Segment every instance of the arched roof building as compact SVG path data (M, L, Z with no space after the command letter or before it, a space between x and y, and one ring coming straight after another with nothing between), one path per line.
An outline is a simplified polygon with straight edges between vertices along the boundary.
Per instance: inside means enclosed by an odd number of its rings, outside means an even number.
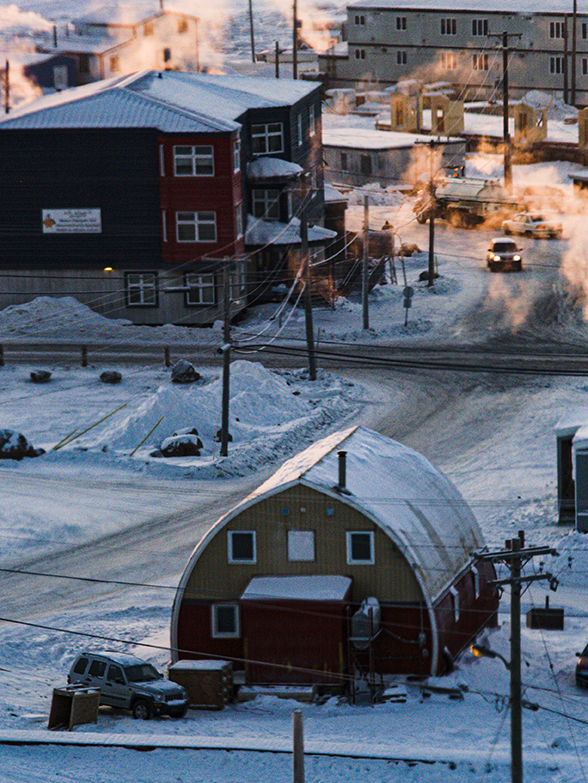
M496 614L498 599L487 581L495 576L492 564L477 560L475 553L484 546L483 535L469 507L452 483L421 454L365 427L356 427L329 436L292 458L241 503L220 519L197 545L182 576L172 614L172 644L174 659L218 656L233 659L235 668L244 670L246 682L340 682L351 672L369 664L375 673L438 674ZM377 599L377 619L368 644L357 644L352 617L367 598Z

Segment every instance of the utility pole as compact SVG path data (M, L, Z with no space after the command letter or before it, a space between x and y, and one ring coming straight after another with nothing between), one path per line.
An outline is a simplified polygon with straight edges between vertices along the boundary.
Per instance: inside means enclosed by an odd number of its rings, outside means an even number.
M504 550L479 554L480 560L490 560L494 562L502 562L510 569L510 577L490 582L496 587L509 584L511 591L511 609L510 614L511 626L510 649L510 662L505 662L510 672L511 745L511 783L523 783L522 726L521 649L521 600L522 584L548 579L553 589L558 585L550 573L544 573L527 576L522 576L523 565L536 556L549 555L557 555L557 551L549 547L536 547L524 548L524 531L519 531L518 537L505 542L506 546Z
M298 23L297 4L297 0L293 0L293 64L292 77L295 81L298 77L298 65L297 61L298 45Z
M489 34L490 39L492 37L501 39L502 58L503 84L503 135L504 157L504 183L506 191L510 191L512 187L512 176L511 143L509 128L509 56L510 52L509 45L509 37L514 37L521 38L521 34L509 33L504 31L500 34Z
M231 266L228 259L225 259L223 267L224 272L223 283L224 316L223 333L223 345L221 349L223 357L222 396L221 446L220 453L222 457L228 456L229 427L229 406L230 384L230 341L231 337L230 314L231 297L230 296L230 278Z
M364 196L364 211L363 234L362 276L362 301L363 323L363 330L369 329L369 311L368 300L369 278L369 198L366 193Z
M304 749L303 726L303 715L301 709L295 709L292 714L293 720L293 783L304 783L305 779L304 766Z
M279 60L280 56L280 52L279 43L277 40L275 43L275 78L278 79L280 78L280 62Z
M255 47L254 24L253 9L252 0L249 0L249 16L250 30L251 52L252 62L256 62Z
M303 272L302 277L304 286L305 322L306 339L309 365L309 379L315 381L317 376L316 359L314 341L314 333L312 307L312 288L311 281L310 260L308 244L308 221L307 217L308 191L306 183L305 174L302 175L300 228L301 240L301 261Z
M5 113L8 114L10 110L10 92L9 69L9 61L7 58L5 62L5 66L4 81L5 81L4 88L4 95Z
M575 106L576 100L576 62L577 40L577 0L573 0L572 25L572 39L571 82L571 94L570 99L571 105Z
M430 151L429 170L429 202L430 206L429 211L429 246L428 269L428 287L432 287L434 284L435 271L434 250L435 228L435 202L434 165L434 153L435 143L432 139L429 144Z
M563 30L563 43L564 47L563 66L563 100L565 104L568 104L569 96L568 67L569 52L568 47L568 15L564 13Z

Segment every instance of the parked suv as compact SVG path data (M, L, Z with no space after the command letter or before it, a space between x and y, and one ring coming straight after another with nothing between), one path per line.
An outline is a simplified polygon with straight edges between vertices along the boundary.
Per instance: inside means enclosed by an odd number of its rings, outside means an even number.
M166 679L150 664L137 657L120 653L108 651L100 654L84 652L78 656L71 667L68 677L68 683L101 689L100 704L132 710L134 718L147 720L152 716L167 715L177 718L185 717L188 707L188 694L181 686Z
M487 264L491 272L502 271L522 271L522 258L521 253L515 242L511 239L500 237L491 240L487 253Z

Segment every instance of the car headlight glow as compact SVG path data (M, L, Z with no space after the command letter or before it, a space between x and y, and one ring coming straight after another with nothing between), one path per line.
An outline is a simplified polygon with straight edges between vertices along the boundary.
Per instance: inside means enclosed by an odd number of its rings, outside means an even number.
M498 255L494 255L492 260L497 262L501 260L501 257Z
M519 255L514 255L513 258L514 261L519 261L521 260L521 256Z

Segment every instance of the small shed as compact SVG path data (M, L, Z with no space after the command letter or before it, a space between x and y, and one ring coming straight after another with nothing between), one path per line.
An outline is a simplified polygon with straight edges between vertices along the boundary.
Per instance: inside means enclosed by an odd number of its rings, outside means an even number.
M390 130L398 132L415 133L422 129L422 98L419 92L412 96L407 95L399 91L390 94Z
M464 105L463 101L453 100L449 99L445 94L438 93L430 95L431 125L431 135L436 136L458 136L464 132Z
M573 523L578 531L588 532L588 407L577 407L567 411L556 424L558 491L558 508L560 524Z
M547 137L548 109L536 109L522 102L521 103L513 105L512 109L514 120L514 141L519 144L523 143L530 144L545 140Z
M495 577L493 565L475 555L484 545L482 533L466 502L449 480L419 453L365 427L355 427L330 435L286 462L273 476L217 522L197 545L181 577L172 612L171 641L173 660L221 657L243 671L246 684L281 683L339 683L369 664L375 674L441 674L485 625L494 623L499 599L489 582ZM364 614L367 605L377 618L377 629L358 645L353 634L354 616Z

